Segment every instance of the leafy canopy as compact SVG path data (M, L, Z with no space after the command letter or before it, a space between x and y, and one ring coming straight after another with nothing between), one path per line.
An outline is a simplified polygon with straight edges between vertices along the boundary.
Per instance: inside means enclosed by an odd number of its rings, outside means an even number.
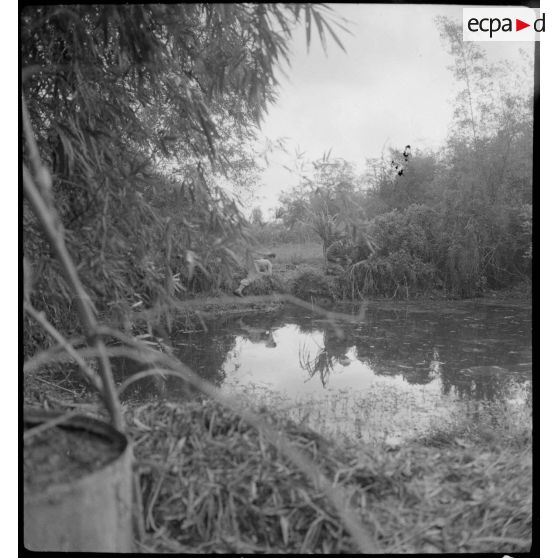
M191 290L214 287L233 272L239 243L243 242L244 220L235 202L221 188L224 179L239 187L254 181L258 171L252 147L253 135L270 102L276 99L278 69L289 60L289 41L296 26L304 23L309 41L314 26L323 44L328 36L339 43L334 27L343 28L331 8L321 4L190 4L25 6L21 13L22 88L42 157L53 177L50 195L66 229L69 248L87 288L91 290L97 303L135 303L178 294L181 286ZM52 315L61 315L71 298L28 206L24 205L25 251L35 278L35 295Z

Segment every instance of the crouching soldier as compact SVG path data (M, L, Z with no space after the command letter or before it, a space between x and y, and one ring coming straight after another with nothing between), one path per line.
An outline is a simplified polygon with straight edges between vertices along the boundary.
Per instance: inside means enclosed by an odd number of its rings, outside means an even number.
M240 285L233 293L238 296L243 296L244 289L262 276L272 276L272 264L270 260L275 258L275 253L268 253L267 258L263 258L254 260L254 270L249 271L248 276L240 281Z

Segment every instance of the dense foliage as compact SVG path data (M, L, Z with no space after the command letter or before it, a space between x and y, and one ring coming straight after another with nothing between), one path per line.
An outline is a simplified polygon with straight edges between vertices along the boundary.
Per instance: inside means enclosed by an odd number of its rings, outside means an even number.
M454 75L461 88L455 101L455 118L445 147L435 152L423 152L412 148L410 157L403 157L404 146L379 159L369 159L364 172L358 176L346 161L327 157L315 162L311 173L301 171L300 187L283 197L280 215L287 228L303 221L321 238L325 250L336 238L348 238L357 250L344 274L344 280L351 296L408 296L438 289L453 296L469 297L481 294L486 288L499 289L530 280L531 266L533 131L533 91L525 86L533 81L528 73L529 57L525 55L525 69L490 64L477 43L462 43L460 27L445 18L437 22L455 60Z
M454 58L454 77L461 88L455 101L455 119L445 148L434 152L413 151L396 173L392 160L402 164L402 146L380 159L368 159L366 170L359 175L351 163L327 155L306 167L298 160L301 179L299 188L283 197L277 224L265 223L260 210L251 215L251 229L235 200L222 186L249 189L257 183L261 162L254 147L257 127L276 92L278 66L288 60L288 42L297 23L304 21L309 39L313 23L323 43L326 31L335 41L332 12L322 4L195 4L26 6L21 13L22 91L43 160L51 173L51 190L44 195L61 216L67 245L84 284L95 305L122 321L132 307L170 302L174 297L230 287L256 242L321 240L325 259L327 247L341 237L352 244L351 265L344 272L341 291L352 296L407 296L437 288L456 296L473 296L488 288L502 288L530 278L532 251L532 93L522 85L531 81L519 69L489 64L478 44L461 42L456 24L439 19L440 32ZM25 269L33 306L46 312L48 319L67 334L76 330L71 292L28 204L23 207ZM39 330L26 323L26 351L45 343Z
M309 40L312 26L316 26L323 43L327 34L339 42L331 26L336 23L329 7L319 4L192 4L26 6L21 14L22 91L43 160L52 175L52 191L43 193L60 215L66 234L66 241L85 286L99 309L115 308L120 316L133 305L167 301L181 293L218 288L229 280L248 245L244 233L246 222L236 202L222 187L250 188L258 177L259 163L253 147L256 129L269 103L275 99L276 73L281 62L288 62L288 44L293 29L301 22L305 22ZM32 301L56 326L70 332L75 326L71 318L72 297L28 204L24 205L26 275L32 285ZM41 342L37 330L25 327L29 347Z

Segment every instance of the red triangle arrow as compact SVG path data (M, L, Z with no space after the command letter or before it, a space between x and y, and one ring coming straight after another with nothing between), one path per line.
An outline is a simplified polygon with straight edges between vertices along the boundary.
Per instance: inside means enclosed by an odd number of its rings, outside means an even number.
M526 23L519 19L516 19L516 31L519 31L526 28L530 26L530 24Z

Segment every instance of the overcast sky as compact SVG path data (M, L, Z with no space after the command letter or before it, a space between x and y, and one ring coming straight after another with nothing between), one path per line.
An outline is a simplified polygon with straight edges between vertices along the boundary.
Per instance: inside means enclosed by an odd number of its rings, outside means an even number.
M340 31L339 35L346 49L346 54L332 40L328 40L328 51L325 55L314 29L310 50L307 54L305 33L302 27L296 33L291 48L291 65L281 83L278 102L271 107L262 127L262 134L273 140L281 137L286 138L292 154L297 146L310 158L318 158L332 147L332 157L341 157L354 162L360 169L367 157L381 156L383 146L401 148L408 144L424 149L439 147L448 133L456 87L449 66L453 61L443 46L434 21L435 16L443 14L461 22L462 8L457 6L357 4L329 4L341 15L351 21L352 36ZM253 206L261 206L265 214L277 204L279 194L296 183L296 178L283 168L293 159L276 152L271 158L269 167L263 175L262 186L256 193ZM533 49L530 43L501 42L497 43L481 43L490 59L505 58L512 61L518 59L518 48Z

